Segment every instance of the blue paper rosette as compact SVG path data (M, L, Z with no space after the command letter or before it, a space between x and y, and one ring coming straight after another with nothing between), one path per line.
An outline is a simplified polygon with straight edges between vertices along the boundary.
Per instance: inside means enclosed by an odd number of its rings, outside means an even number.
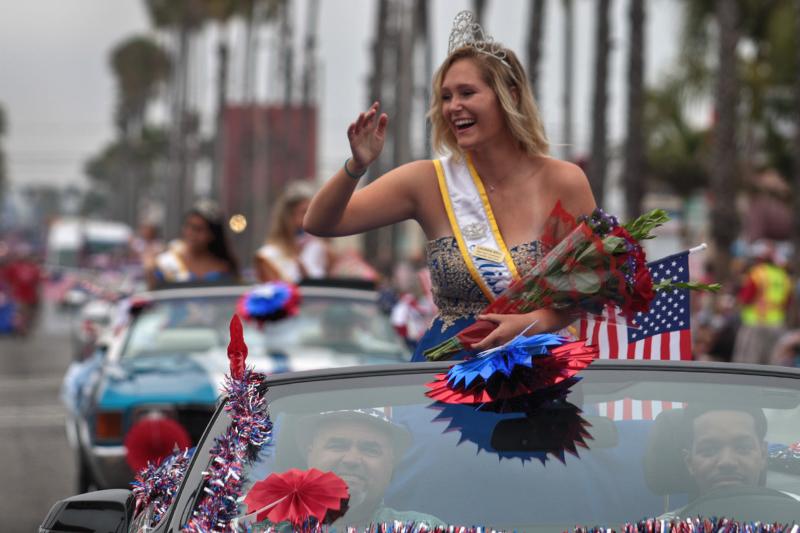
M245 293L239 300L237 304L237 313L245 320L254 321L260 324L271 321L276 321L288 317L296 315L299 309L300 295L298 288L294 285L279 281L257 285Z

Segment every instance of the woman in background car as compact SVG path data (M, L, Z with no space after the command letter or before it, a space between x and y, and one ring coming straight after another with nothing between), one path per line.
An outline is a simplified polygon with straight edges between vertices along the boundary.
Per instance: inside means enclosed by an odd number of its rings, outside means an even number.
M323 240L305 233L303 226L303 219L315 191L308 183L296 182L289 185L283 195L278 198L272 210L272 218L268 235L264 245L257 250L254 259L256 274L259 281L264 282L281 280L287 282L296 283L305 278L323 278L327 276L331 261L330 250Z
M229 245L224 228L224 218L216 205L210 201L200 201L185 215L180 238L171 242L167 250L156 256L152 263L145 265L147 283L150 289L166 283L179 283L195 281L212 281L239 278L238 262Z

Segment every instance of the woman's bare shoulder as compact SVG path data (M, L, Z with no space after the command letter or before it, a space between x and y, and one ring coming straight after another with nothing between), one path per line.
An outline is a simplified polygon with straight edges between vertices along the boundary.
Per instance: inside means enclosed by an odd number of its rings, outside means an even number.
M581 167L573 163L553 158L547 158L545 165L545 179L548 187L556 198L561 201L565 208L573 214L585 214L592 211L596 205L588 178Z
M399 166L390 172L406 180L415 181L427 179L435 175L436 171L432 160L428 159L424 160L416 160Z
M582 168L576 164L551 157L543 158L545 173L548 179L559 182L567 186L572 186L584 182L588 183L588 180Z

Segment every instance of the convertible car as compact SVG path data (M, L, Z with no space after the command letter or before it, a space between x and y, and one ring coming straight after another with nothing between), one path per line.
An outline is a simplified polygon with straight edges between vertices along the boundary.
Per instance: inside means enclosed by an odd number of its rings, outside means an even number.
M260 387L272 425L271 437L241 467L220 454L233 420L223 401L194 450L182 456L186 465L169 497L136 503L130 490L112 490L80 495L55 503L39 531L180 531L188 524L194 532L221 498L229 513L223 526L251 531L272 530L283 515L271 514L281 500L271 480L288 478L313 469L334 472L347 486L349 498L332 527L352 525L361 529L386 522L400 532L398 524L459 525L507 531L580 531L579 527L619 528L646 518L723 517L744 522L791 524L800 517L800 454L793 445L800 440L800 369L686 362L600 360L581 373L579 379L551 394L534 393L498 408L476 410L475 406L440 403L429 398L427 385L448 369L448 363L427 363L320 370L268 376ZM209 471L230 481L242 480L237 494L223 492L235 486L211 480Z
M200 286L143 292L133 295L127 303L130 319L110 328L115 331L106 335L90 359L73 364L65 378L61 397L68 407L67 434L78 463L78 489L127 487L135 471L160 451L170 453L172 441L185 445L196 445L215 409L228 363L229 322L240 296L250 287L242 286ZM247 363L265 373L356 365L399 363L411 360L409 349L380 308L377 293L364 286L319 283L301 287L302 302L297 316L262 326L245 322L244 336L251 352Z

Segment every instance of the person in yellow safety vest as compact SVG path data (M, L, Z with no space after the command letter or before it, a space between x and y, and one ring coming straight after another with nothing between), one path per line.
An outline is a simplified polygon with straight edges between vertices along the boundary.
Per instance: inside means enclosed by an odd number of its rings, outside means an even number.
M742 324L750 326L758 325L765 326L780 327L785 324L787 306L791 292L791 281L789 276L783 268L770 263L761 263L752 267L740 292L739 299L743 304L741 312Z
M784 331L788 306L791 298L792 284L790 276L783 267L775 264L773 259L774 247L767 243L757 241L752 248L758 261L748 271L743 285L738 295L738 299L742 307L740 312L741 326L737 335L733 358L733 362L768 363L770 355L775 344Z

